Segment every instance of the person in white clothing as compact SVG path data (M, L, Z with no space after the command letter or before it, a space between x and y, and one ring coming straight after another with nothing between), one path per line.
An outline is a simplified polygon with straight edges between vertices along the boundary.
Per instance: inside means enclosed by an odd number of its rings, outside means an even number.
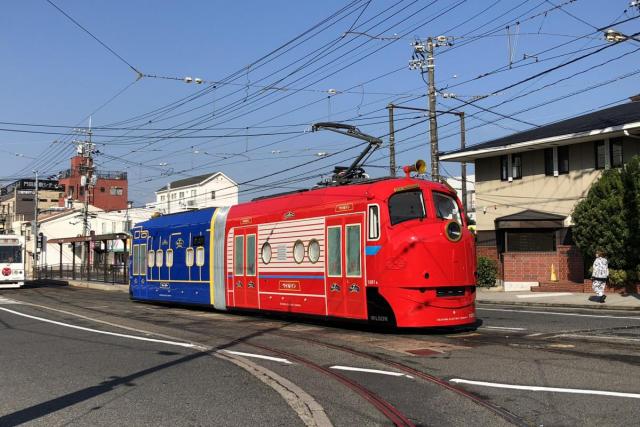
M595 253L596 257L592 269L592 286L593 290L596 294L598 302L603 303L605 302L606 296L604 293L609 274L608 262L603 251L597 249Z

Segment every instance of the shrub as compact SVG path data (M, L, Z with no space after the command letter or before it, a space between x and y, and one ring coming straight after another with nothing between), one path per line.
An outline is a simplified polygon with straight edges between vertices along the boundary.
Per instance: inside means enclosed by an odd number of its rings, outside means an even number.
M496 262L488 257L480 256L477 263L477 285L484 287L491 287L495 286L498 272L498 270Z
M626 270L609 269L609 283L614 287L622 287L626 285L628 281L628 276Z

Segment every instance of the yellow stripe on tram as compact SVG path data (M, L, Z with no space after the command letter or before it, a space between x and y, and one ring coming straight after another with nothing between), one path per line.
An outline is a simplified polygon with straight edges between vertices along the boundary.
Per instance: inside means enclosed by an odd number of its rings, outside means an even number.
M209 277L210 291L210 303L213 307L215 301L214 280L214 271L215 237L215 222L219 211L220 210L216 209L212 217L210 228L210 242L209 271L210 279Z

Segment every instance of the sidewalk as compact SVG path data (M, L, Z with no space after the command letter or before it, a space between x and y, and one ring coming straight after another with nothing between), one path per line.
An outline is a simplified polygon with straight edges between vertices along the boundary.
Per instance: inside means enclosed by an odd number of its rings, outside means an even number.
M69 286L93 289L108 291L115 291L129 293L129 285L123 284L115 284L100 282L93 282L74 280L41 279L34 281L27 281L28 283L36 285L38 284L62 286Z
M613 293L607 294L606 303L603 304L588 300L595 295L584 293L554 292L536 292L524 291L512 292L492 291L479 287L477 290L476 301L485 304L502 304L517 305L535 307L561 307L578 308L620 310L636 310L640 311L640 294L630 294L623 296Z

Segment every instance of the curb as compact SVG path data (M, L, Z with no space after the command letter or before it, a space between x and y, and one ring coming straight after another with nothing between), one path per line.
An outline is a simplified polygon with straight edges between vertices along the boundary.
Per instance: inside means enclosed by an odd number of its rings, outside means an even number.
M69 286L99 290L115 292L122 292L129 293L129 286L121 284L112 284L92 283L76 281L69 280L68 283Z
M632 311L640 311L640 306L636 307L630 307L618 306L595 303L593 305L581 304L573 304L551 303L531 302L509 301L498 301L476 300L476 303L491 305L508 305L528 307L543 307L566 308L588 309L603 310Z

